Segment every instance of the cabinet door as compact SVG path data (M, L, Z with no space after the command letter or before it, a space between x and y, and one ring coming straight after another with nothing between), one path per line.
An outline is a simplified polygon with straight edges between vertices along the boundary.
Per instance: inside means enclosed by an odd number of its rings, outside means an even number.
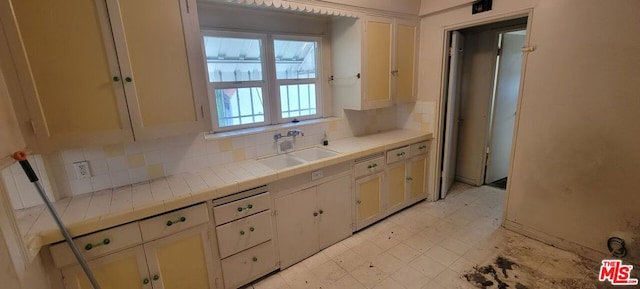
M149 276L146 265L144 252L141 245L88 262L90 267L102 289L120 289L124 288L131 289L151 289L151 285ZM62 273L65 289L94 289L79 265L63 268Z
M215 288L215 280L213 276L213 264L206 226L202 225L155 241L144 244L144 249L148 264L151 282L153 285L153 289L211 289Z
M167 0L163 1L145 0L128 1L108 0L110 14L122 73L125 80L125 86L132 125L136 139L147 139L171 135L205 131L209 125L206 101L206 90L204 66L195 0Z
M396 24L395 45L395 100L401 102L414 101L416 96L416 87L415 83L416 71L416 60L417 28L417 24L414 23L397 20Z
M25 81L21 81L22 89L39 145L49 151L58 149L84 145L97 145L132 140L132 135L111 32L104 2L92 0L72 0L60 2L43 0L11 1L19 36L9 41L19 77Z
M280 258L281 264L281 268L285 268L319 251L318 234L318 230L319 214L317 210L316 191L316 186L308 189L297 192L275 199L274 204L277 212L276 217L276 226Z
M351 176L345 176L333 181L318 185L317 190L318 210L320 215L319 232L319 240L320 250L328 247L350 236L353 230L351 226L352 222L352 183Z
M411 180L410 183L410 200L415 201L426 197L426 176L427 156L414 159L410 161L411 168L410 175Z
M406 162L404 161L389 167L388 172L387 204L387 213L392 213L402 208L405 204L406 199L407 183L408 179Z
M363 95L363 106L367 109L384 107L391 105L391 78L392 56L392 20L390 19L375 17L369 17L365 23L364 59L365 73L363 76L366 84Z
M376 221L381 217L382 212L382 206L381 199L383 184L383 179L384 173L380 173L358 179L355 184L356 196L356 225L358 230Z

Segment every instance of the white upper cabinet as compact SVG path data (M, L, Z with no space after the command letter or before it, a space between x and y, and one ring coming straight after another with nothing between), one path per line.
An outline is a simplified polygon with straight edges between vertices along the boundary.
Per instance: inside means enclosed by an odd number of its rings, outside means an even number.
M417 47L417 21L380 17L366 16L360 19L337 19L333 20L332 33L333 75L330 80L338 107L343 109L362 110L373 109L391 106L395 102L415 101L416 89L415 81L417 68L416 61Z
M160 2L142 1L94 0L72 0L60 2L35 0L31 1L12 1L14 21L6 26L14 66L9 69L15 69L20 80L20 91L10 92L16 95L23 95L38 143L29 145L40 152L87 145L97 145L153 138L206 130L210 127L203 62L195 0L173 0Z

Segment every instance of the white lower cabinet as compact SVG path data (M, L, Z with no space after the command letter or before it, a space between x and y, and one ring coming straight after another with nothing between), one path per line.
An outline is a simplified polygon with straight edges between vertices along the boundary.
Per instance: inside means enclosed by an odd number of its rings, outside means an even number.
M75 240L85 256L89 259L88 263L102 289L216 289L216 283L213 274L215 264L212 257L207 225L208 219L206 205L202 204L163 215L85 236ZM55 264L71 264L61 268L65 289L93 289L84 272L70 254L66 242L51 246L52 256ZM159 234L157 239L142 242L140 229L134 231L130 228L147 227L157 227L158 223L168 228L165 234ZM130 244L129 248L123 249L117 244ZM169 220L180 221L169 225ZM130 235L138 236L133 239ZM135 243L130 242L137 239ZM125 231L128 235L123 235Z
M351 205L352 201L351 176L347 175L337 179L279 197L274 199L276 213L275 217L281 270L286 268L351 235L352 231L352 224Z
M238 288L277 269L277 259L273 239L270 194L264 186L218 199L213 200L213 211L216 227L217 248L220 254L222 271L225 288Z

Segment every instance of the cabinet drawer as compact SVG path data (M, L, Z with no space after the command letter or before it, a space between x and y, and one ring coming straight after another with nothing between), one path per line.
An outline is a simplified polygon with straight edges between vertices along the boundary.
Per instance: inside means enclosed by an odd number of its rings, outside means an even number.
M398 148L387 152L387 164L402 160L407 159L410 157L410 149L409 145L404 147Z
M165 236L208 222L209 218L206 205L205 203L163 214L140 222L140 227L142 234L143 241L153 240Z
M219 225L266 210L270 208L270 197L268 192L266 192L261 194L235 201L214 207L214 218L217 225Z
M411 156L414 156L426 154L429 150L429 141L423 141L425 142L415 143L417 144L412 144L411 147L410 152L411 150Z
M216 229L220 254L221 259L233 254L269 240L272 238L272 230L270 210L267 210L260 213L219 226Z
M221 261L225 288L236 288L242 285L266 274L276 269L276 257L273 242L269 241L262 244L227 258Z
M127 224L74 239L75 244L86 259L89 260L108 254L142 243L142 239L138 223ZM67 243L65 242L50 246L50 250L55 266L59 268L74 264L78 264L76 259Z
M354 177L356 178L378 172L383 170L385 166L384 156L356 163L354 166Z

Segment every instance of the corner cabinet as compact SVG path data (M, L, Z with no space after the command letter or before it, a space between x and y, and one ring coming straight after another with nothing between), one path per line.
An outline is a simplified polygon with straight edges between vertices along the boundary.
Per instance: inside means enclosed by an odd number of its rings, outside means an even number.
M9 43L15 69L20 80L20 91L12 94L23 96L36 137L38 150L52 150L84 145L102 145L110 143L147 139L179 134L204 131L209 128L206 83L195 0L142 1L94 0L69 0L62 3L40 0L28 1L11 1L15 21L7 24Z
M332 34L333 74L330 81L334 91L334 98L342 109L362 110L373 109L391 106L395 102L415 101L416 94L417 56L417 42L418 32L417 20L409 20L368 16L358 19L335 19L332 23Z

